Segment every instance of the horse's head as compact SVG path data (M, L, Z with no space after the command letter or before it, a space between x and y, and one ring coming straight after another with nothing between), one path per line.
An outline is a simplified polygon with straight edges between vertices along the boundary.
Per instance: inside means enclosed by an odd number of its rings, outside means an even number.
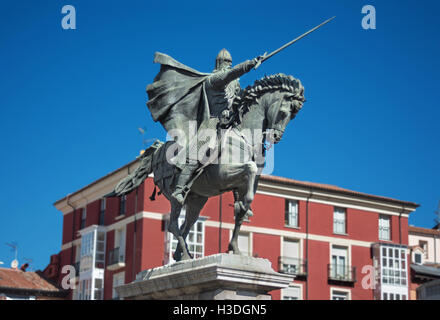
M288 124L296 115L301 108L305 100L304 95L304 88L299 80L292 77L281 74L267 77L271 82L272 91L268 94L266 99L267 103L266 112L266 139L272 143L278 143L281 139Z
M281 139L287 125L296 115L305 101L304 94L304 88L299 80L283 74L277 74L275 75L267 76L255 82L252 86L248 86L234 101L233 105L236 124L242 123L242 120L247 116L251 127L259 121L254 119L262 118L264 123L262 126L265 131L266 139L271 143L278 143Z

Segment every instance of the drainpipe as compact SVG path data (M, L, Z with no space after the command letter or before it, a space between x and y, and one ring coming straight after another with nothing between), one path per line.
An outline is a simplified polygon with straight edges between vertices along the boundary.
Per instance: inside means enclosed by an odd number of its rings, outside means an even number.
M71 249L71 265L75 264L74 263L73 253L73 249L75 237L75 224L76 208L69 202L71 193L70 195L69 193L67 196L67 205L71 207L73 210L73 215L72 232L72 238Z
M135 198L134 215L134 233L133 248L133 252L132 271L132 281L134 281L135 277L135 271L136 253L136 233L137 225L136 216L137 212L138 194L138 188L136 188Z
M438 236L434 235L434 263L437 264L437 246L436 248L437 237Z
M310 191L306 201L306 251L307 270L306 289L306 300L310 299L309 298L308 296L309 278L309 248L308 244L309 240L309 201L313 194L312 188L310 188Z
M402 210L399 214L399 244L402 245L402 239L401 224L401 219L402 215L404 212L404 206L402 206Z
M222 194L220 194L219 199L219 253L221 253L221 249L222 231Z

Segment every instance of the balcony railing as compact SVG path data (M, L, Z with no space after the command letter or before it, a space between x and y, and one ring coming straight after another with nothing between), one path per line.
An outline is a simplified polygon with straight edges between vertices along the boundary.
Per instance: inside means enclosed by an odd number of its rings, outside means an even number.
M279 256L279 272L289 274L293 274L299 276L306 276L307 274L307 264L306 260L295 258Z
M109 250L108 261L108 266L111 270L112 269L125 266L125 254L119 249L121 248L116 248L110 251Z
M356 267L349 266L344 264L329 264L328 267L328 280L347 282L356 282Z

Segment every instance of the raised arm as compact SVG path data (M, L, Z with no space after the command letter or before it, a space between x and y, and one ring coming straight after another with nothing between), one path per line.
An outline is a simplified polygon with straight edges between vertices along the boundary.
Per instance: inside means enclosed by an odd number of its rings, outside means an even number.
M217 72L211 75L208 79L209 83L214 87L219 88L223 88L227 86L230 82L240 77L244 74L248 72L257 65L258 59L258 58L251 60L247 60L241 63L230 69L227 69L223 71Z

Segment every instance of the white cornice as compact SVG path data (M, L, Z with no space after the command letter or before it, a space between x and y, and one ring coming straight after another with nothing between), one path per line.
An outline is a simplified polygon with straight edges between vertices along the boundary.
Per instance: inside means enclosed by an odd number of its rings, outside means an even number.
M311 202L356 209L370 211L377 213L401 216L407 218L416 208L412 206L399 205L385 200L381 201L382 200L365 199L362 197L340 194L336 191L332 192L328 191L314 190L311 192L309 188L292 186L287 187L265 182L260 182L256 193L289 199L306 201L307 199Z
M336 190L323 190L305 186L293 185L281 185L276 182L260 179L258 187L257 193L262 194L290 199L301 200L308 200L317 203L369 211L377 213L401 216L407 218L411 212L415 211L416 206L404 202L378 197L368 197L354 194L352 195ZM133 161L133 162L117 170L105 177L100 179L69 196L58 201L54 204L57 209L62 211L63 215L72 212L72 206L76 208L83 208L86 204L101 198L106 194L112 192L116 184L139 166L139 161ZM150 177L154 176L150 173Z
M135 162L130 165L124 167L105 178L96 182L85 188L79 191L56 202L54 206L64 214L64 215L73 211L70 205L76 208L81 208L90 203L96 200L101 198L105 195L113 191L117 183L128 175L129 172L133 172L139 165L139 162Z
M284 237L291 239L307 239L307 234L303 232L261 227L245 225L245 224L241 226L241 231L245 232L270 235ZM376 242L372 242L345 238L327 236L315 234L308 234L308 239L318 241L330 243L334 245L355 246L368 248ZM128 217L106 227L106 232L121 228L134 221L135 219L140 220L144 218L156 220L167 220L167 214L148 212L140 212L135 215ZM204 225L208 227L220 228L220 224L218 221L206 220ZM222 222L222 229L233 231L235 225L232 223L228 223ZM61 250L69 249L72 245L72 241L62 245ZM73 245L77 245L81 243L81 239L76 239L73 243Z

